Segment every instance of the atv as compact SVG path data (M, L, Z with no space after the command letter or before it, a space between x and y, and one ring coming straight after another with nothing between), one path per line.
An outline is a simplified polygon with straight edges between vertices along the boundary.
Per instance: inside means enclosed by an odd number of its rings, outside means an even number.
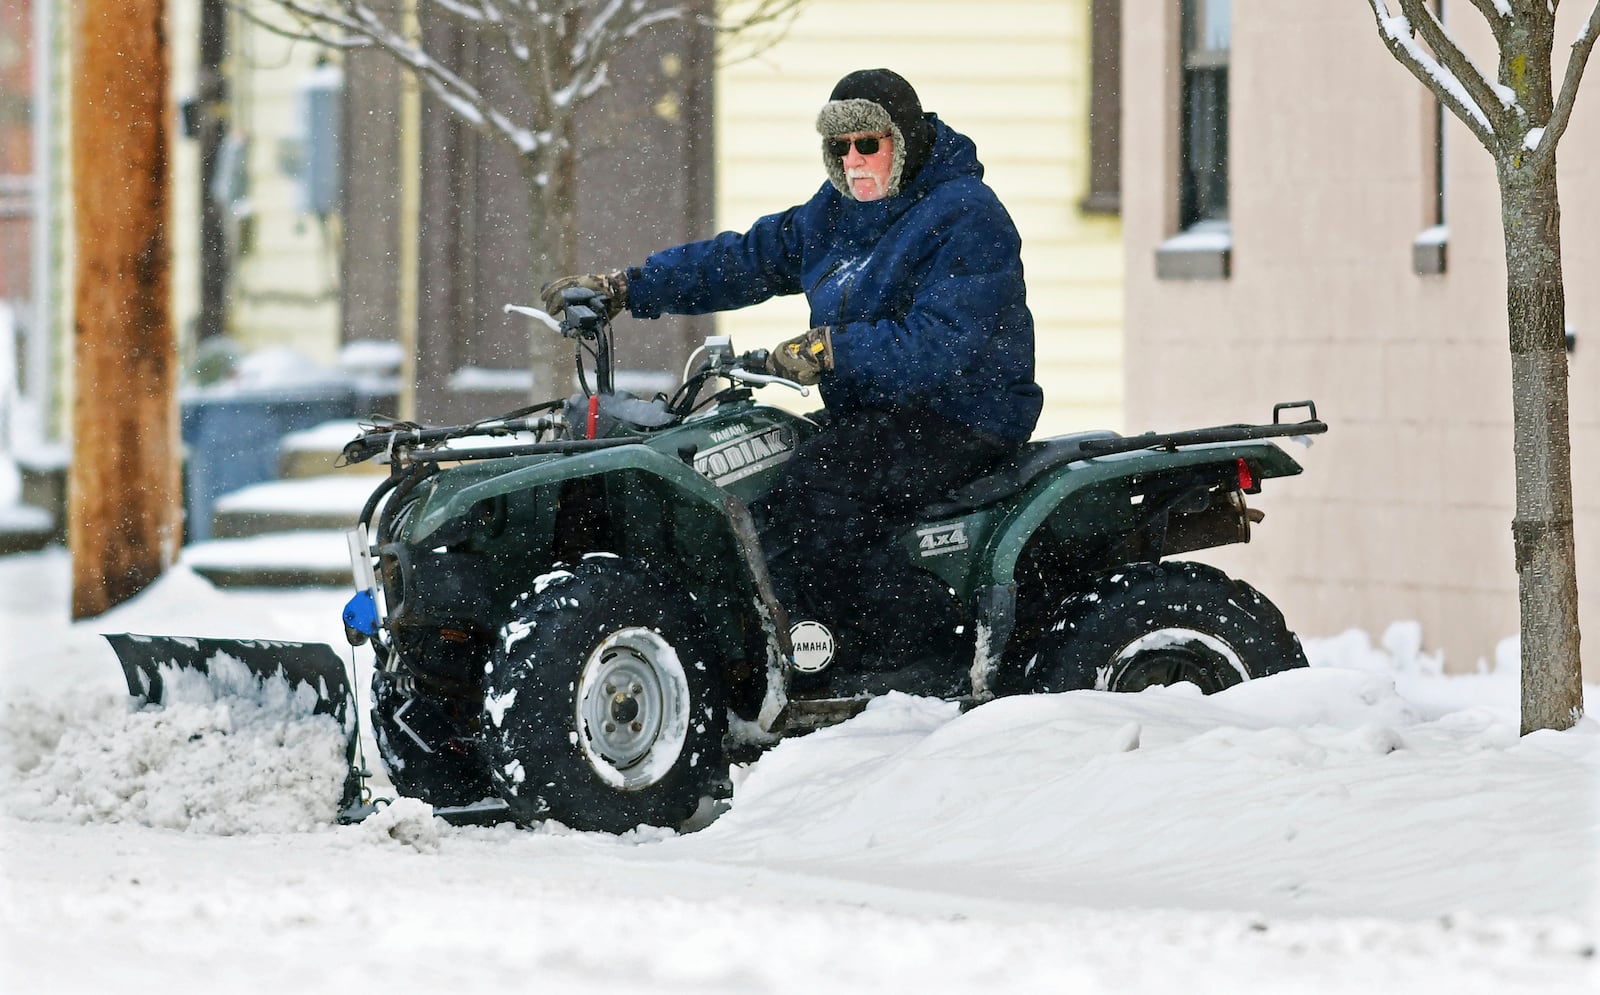
M363 508L351 541L359 591L343 612L347 637L375 651L371 716L377 748L397 792L422 799L452 821L557 821L576 829L621 832L643 825L675 827L728 788L729 761L860 712L872 697L895 690L976 705L1001 695L1095 689L1124 692L1188 681L1207 693L1307 663L1298 640L1266 597L1213 567L1169 557L1249 539L1261 515L1245 502L1267 479L1301 473L1301 466L1269 439L1325 433L1312 401L1276 404L1272 421L1128 437L1101 430L1038 440L898 527L903 555L925 578L943 624L937 652L910 668L873 669L862 645L875 637L847 620L792 617L776 599L747 503L765 491L817 422L753 399L756 388L808 389L765 373L765 352L736 353L727 337L707 338L675 393L642 398L614 388L613 333L603 296L570 289L558 330L576 342L578 394L458 427L374 422L345 447L341 463L385 459L390 471ZM185 640L186 662L165 654L163 639L118 637L133 693L158 701L160 663L203 667L214 652L312 684L340 717L348 714L349 683L331 650L299 643L200 648ZM354 761L347 803L361 783Z

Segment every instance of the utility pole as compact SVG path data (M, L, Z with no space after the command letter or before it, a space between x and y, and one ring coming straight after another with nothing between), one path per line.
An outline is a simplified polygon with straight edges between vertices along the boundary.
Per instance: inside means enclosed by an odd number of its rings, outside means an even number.
M72 182L76 249L73 450L69 487L69 543L73 566L73 618L95 616L142 591L175 559L181 540L179 431L175 399L177 359L169 290L168 193L168 62L164 0L78 0L78 52L72 86Z

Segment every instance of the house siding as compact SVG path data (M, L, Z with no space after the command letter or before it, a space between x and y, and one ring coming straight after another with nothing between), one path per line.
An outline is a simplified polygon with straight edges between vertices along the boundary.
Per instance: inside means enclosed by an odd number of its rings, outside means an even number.
M286 167L291 164L290 148L300 137L299 94L321 53L316 46L295 43L254 26L235 14L230 26L232 43L233 129L249 136L249 197L253 230L246 247L235 255L229 287L228 332L246 348L289 347L319 363L332 364L339 348L339 231L336 214L325 231L316 217L301 210L299 180Z
M1310 451L1292 447L1307 475L1271 484L1255 502L1267 515L1254 543L1209 557L1265 589L1302 634L1316 636L1358 626L1376 635L1396 620L1419 620L1426 645L1456 671L1494 660L1497 644L1518 631L1517 583L1510 537L1514 492L1503 245L1492 158L1458 122L1448 121L1446 166L1448 266L1442 275L1418 276L1412 269L1412 242L1433 220L1431 97L1384 49L1366 4L1236 4L1230 79L1231 277L1215 281L1157 280L1153 256L1176 225L1176 1L1156 15L1124 21L1123 165L1126 260L1128 422L1135 430L1260 419L1275 401L1314 398L1331 429ZM1600 270L1600 101L1585 92L1560 149L1567 316L1579 339L1569 362L1581 624L1591 634L1584 654L1590 679L1600 677L1600 572L1600 284L1589 277ZM1491 39L1474 10L1455 4L1450 28L1483 66L1496 64ZM1566 40L1575 38L1582 10L1563 11L1558 33L1558 78Z
M1089 3L1019 0L982 6L948 0L913 3L902 0L810 0L783 39L756 59L721 66L717 92L717 220L719 228L742 230L756 219L806 199L824 179L813 121L836 80L854 69L889 66L916 86L924 106L975 140L989 182L1009 209L1021 234L1030 305L1036 321L1038 376L1047 400L1036 435L1122 425L1121 368L1122 277L1121 224L1117 217L1086 215L1078 206L1088 191ZM803 300L794 297L719 316L719 332L732 335L740 348L769 346L804 329L809 316ZM805 408L815 400L770 398Z

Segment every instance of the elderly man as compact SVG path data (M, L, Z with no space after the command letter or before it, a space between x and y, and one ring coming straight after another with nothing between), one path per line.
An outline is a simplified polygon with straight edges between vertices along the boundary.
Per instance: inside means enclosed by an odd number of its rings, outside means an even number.
M800 448L773 489L752 508L780 598L794 617L822 622L838 640L839 661L890 669L946 654L956 643L960 614L933 576L910 568L893 548L895 525L986 469L1030 436L1043 403L1034 378L1034 338L1014 223L987 184L972 141L923 109L909 82L884 68L852 72L837 84L816 119L827 182L805 203L758 220L748 231L669 248L624 271L556 280L545 288L546 310L557 310L562 289L578 285L608 292L613 309L649 319L665 313L697 314L748 306L780 294L806 294L812 327L770 352L768 371L820 388L824 402L823 429Z

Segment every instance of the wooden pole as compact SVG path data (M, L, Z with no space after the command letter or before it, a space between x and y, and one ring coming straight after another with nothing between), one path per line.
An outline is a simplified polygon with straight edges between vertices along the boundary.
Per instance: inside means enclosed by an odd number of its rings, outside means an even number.
M72 177L76 250L73 453L69 483L69 544L73 566L72 616L95 616L142 591L174 560L181 542L180 463L176 392L177 359L169 290L168 195L168 61L163 0L79 0L79 45L72 87Z

